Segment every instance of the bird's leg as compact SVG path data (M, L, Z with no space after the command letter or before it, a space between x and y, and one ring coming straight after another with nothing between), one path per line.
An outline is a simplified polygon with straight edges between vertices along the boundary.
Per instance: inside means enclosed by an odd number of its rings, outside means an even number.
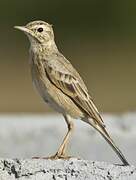
M64 117L68 127L68 131L63 140L63 141L55 155L47 157L43 157L42 159L58 159L63 158L61 159L66 159L70 158L70 156L66 156L65 153L67 147L68 141L72 132L74 125L72 121L71 122L71 117L68 115L64 115ZM33 159L41 159L41 157L33 157Z
M68 127L68 131L63 140L63 141L58 150L54 157L54 158L58 159L56 158L70 158L66 156L65 153L67 147L68 141L72 132L74 125L72 121L71 122L71 117L67 115L64 115L64 117Z

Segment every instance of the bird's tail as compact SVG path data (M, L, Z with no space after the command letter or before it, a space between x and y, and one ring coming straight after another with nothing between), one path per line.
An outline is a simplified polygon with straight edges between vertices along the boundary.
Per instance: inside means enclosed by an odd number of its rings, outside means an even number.
M90 122L90 119L88 123L96 129L104 138L112 148L118 156L123 163L125 165L129 165L129 164L125 157L122 153L121 151L116 145L109 135L105 128L106 127L100 126L97 124L92 124L92 122Z

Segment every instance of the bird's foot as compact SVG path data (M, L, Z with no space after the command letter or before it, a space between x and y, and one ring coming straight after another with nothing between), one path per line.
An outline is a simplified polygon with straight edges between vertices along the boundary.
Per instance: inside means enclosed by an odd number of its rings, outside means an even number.
M45 159L49 159L54 160L61 159L65 159L66 160L72 158L71 156L67 156L63 154L60 154L56 153L55 155L47 157L42 158Z
M32 157L32 159L50 159L52 160L63 159L67 160L74 157L71 156L67 156L62 154L55 153L57 154L47 157Z

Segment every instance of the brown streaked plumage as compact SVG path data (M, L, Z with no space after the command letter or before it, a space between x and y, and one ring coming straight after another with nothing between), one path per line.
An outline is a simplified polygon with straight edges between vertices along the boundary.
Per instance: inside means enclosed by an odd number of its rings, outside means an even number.
M105 139L109 143L113 149L117 154L125 166L129 164L122 153L110 137L106 129L103 121L93 101L88 92L87 88L79 74L71 64L58 50L54 40L54 35L53 30L51 25L43 21L34 21L29 23L25 26L16 26L16 28L22 31L27 35L29 39L31 44L30 51L30 64L33 82L37 89L39 93L44 100L46 102L57 111L63 114L68 126L68 131L60 147L57 152L52 158L66 158L65 153L66 148L69 137L73 128L73 118L79 118L89 124L97 130Z

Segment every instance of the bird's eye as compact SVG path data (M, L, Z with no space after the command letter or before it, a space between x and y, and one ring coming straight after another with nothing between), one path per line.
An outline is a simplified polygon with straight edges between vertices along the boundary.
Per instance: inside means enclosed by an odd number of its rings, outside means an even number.
M43 28L41 27L36 30L39 32L43 32Z

